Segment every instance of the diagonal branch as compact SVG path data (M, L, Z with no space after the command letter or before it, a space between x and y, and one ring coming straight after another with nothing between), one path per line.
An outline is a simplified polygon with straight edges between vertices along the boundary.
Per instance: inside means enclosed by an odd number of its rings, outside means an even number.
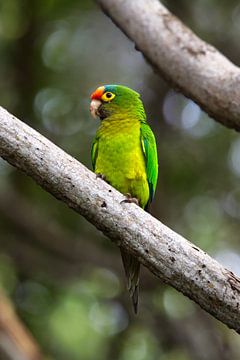
M118 245L120 245L133 254L153 273L186 295L197 303L204 309L230 327L240 333L240 280L204 252L148 214L134 204L120 204L125 197L99 178L80 163L37 132L0 107L0 155L7 161L33 178L39 185L87 219Z
M106 14L116 23L128 37L134 41L136 48L142 52L143 54L153 66L172 86L197 103L211 116L216 120L226 126L240 131L240 69L232 63L212 46L203 41L199 38L189 29L165 8L158 0L117 0L97 0Z

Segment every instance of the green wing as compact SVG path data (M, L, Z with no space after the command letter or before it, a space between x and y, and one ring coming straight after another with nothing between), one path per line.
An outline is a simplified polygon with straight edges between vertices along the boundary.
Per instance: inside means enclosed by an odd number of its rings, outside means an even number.
M92 143L91 154L91 159L92 163L93 171L95 171L96 159L97 159L98 151L98 140L99 139L95 138L93 144Z
M153 199L156 188L158 176L158 158L155 137L151 129L148 124L144 123L141 123L141 141L143 152L145 157L146 165L147 178L149 186L150 195L148 203L146 207L150 204Z

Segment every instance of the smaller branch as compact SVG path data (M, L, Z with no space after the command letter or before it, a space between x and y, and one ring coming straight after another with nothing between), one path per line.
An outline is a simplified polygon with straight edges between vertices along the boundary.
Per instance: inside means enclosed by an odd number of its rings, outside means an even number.
M206 112L216 120L226 126L234 129L240 132L240 69L232 63L212 46L203 41L199 38L179 20L172 14L157 0L97 0L103 10L128 37L134 41L136 49L140 50L153 67L176 89L199 104Z
M9 359L14 360L18 359L33 360L42 360L43 357L38 346L36 342L32 336L22 323L16 314L11 303L4 294L2 290L0 290L0 346L1 352L5 354Z

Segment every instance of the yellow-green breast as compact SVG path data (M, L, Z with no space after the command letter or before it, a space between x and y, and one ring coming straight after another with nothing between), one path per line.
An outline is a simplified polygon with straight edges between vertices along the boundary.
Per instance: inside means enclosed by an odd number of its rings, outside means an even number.
M98 148L95 167L95 172L104 175L106 179L111 185L124 194L130 193L132 197L136 197L139 201L140 206L144 209L149 199L149 187L147 179L145 161L140 138L140 121L126 118L126 119L112 120L105 119L102 123L97 133L98 143Z

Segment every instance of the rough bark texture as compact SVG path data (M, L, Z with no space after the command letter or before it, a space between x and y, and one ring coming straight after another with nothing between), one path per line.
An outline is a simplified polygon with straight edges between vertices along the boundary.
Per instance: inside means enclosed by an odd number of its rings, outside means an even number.
M209 115L226 126L240 131L240 69L233 64L213 47L201 40L189 29L173 15L157 0L97 0L106 14L117 24L128 37L134 41L136 49L140 50L157 71L176 89L199 104Z
M102 180L76 160L31 128L17 119L2 108L0 108L0 155L10 163L29 175L41 186L87 219L118 245L120 245L133 254L153 273L189 297L214 316L230 327L240 333L240 280L204 252L164 225L134 204L120 203L125 197Z

